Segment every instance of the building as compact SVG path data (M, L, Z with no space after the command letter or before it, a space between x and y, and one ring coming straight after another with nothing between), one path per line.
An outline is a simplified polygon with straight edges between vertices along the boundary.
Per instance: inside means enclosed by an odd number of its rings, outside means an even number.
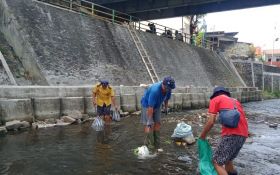
M236 43L237 43L238 38L237 38L234 36L238 34L238 32L229 32L227 33L223 31L217 31L213 32L206 32L205 38L206 40L211 42L214 50L217 50L218 47L220 51L224 51L228 46L233 45Z
M272 49L270 50L263 50L263 54L265 59L266 64L274 65L278 67L280 67L280 49Z

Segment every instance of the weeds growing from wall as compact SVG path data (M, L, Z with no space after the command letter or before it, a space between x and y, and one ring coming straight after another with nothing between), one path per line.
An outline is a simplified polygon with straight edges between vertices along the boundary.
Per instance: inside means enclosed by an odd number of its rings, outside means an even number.
M271 99L275 99L280 98L280 91L272 92L266 91L261 92L263 93L263 95L262 93L263 97L264 100Z

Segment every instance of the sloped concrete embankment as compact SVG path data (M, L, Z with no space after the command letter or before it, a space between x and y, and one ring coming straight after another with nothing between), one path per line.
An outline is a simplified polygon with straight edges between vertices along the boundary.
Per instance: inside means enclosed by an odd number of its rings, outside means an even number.
M72 112L79 111L83 114L94 115L95 111L92 105L91 90L92 86L60 86L62 87L54 86L23 86L19 87L15 86L2 86L0 89L0 103L1 121L22 120L32 121L37 120L43 120L49 118L59 118L63 115L67 115ZM180 88L180 87L175 90L169 103L169 107L176 111L176 110L205 108L208 104L210 95L212 94L212 88ZM114 88L116 92L116 99L118 106L120 106L123 111L132 113L141 109L140 100L144 91L144 87L132 86L116 86ZM242 102L258 101L262 99L261 95L261 91L256 90L256 88L228 88L234 98L236 98Z
M2 20L1 29L7 39L15 49L16 53L26 62L27 70L34 70L30 76L43 75L37 79L45 80L50 85L71 85L92 84L101 79L107 78L113 85L138 85L141 83L150 83L150 79L138 52L130 36L126 27L109 23L87 16L65 10L32 0L12 1L4 0L0 2L2 12L0 16ZM41 85L45 83L36 83Z
M12 85L12 84L3 66L0 61L0 84L3 85Z
M33 66L26 68L32 70L36 68L46 83L50 85L84 85L94 83L100 79L106 78L114 85L138 85L141 83L150 83L151 81L135 45L126 27L115 24L111 24L91 17L72 12L31 0L11 1L3 0L1 3L1 9L6 12L0 16L4 21L1 25L1 30L15 49L17 54L24 60ZM185 43L158 36L144 32L139 32L140 37L149 54L160 79L167 75L172 75L179 86L211 87L215 85L223 85L229 87L244 86L237 77L224 62L211 51L191 46ZM12 35L15 31L16 35Z
M144 46L147 50L155 67L156 71L161 78L165 75L171 75L175 77L179 85L184 86L190 85L194 86L209 87L217 85L223 85L229 87L240 87L244 86L236 74L231 69L226 59L222 60L218 55L211 51L203 48L198 48L185 43L158 36L148 33L138 32L144 44Z
M33 34L31 33L26 32L26 28L23 24L25 23L25 20L20 20L22 16L23 15L15 14L14 11L15 6L10 6L9 2L10 3L14 3L14 1L10 1L2 0L4 1L0 1L0 20L1 18L0 30L4 35L5 38L14 49L15 52L21 61L22 64L25 69L27 74L31 77L32 77L34 83L37 84L45 85L49 84L46 81L44 76L43 76L39 66L36 61L37 56L35 51L31 44L28 40L29 36ZM22 3L17 5L22 5L24 1L19 1ZM21 23L18 22L21 21Z

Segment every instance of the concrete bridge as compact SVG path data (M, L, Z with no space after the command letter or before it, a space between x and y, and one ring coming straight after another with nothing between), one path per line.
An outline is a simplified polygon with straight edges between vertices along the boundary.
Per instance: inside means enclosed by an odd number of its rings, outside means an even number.
M134 1L128 0L86 0L88 1L108 7L140 18L141 19L146 20L163 18L183 16L198 14L203 14L207 13L224 11L240 9L248 8L265 6L270 5L280 4L280 0L187 0L189 1L183 0L132 0Z

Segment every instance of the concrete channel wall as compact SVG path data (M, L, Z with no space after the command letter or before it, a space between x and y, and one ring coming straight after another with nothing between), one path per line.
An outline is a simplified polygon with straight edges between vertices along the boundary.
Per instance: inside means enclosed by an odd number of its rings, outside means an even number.
M57 118L57 119L74 111L79 111L83 114L94 115L95 111L92 106L91 91L92 86L14 86L0 86L0 113L1 121L21 120L30 121L43 120L49 118ZM208 107L209 98L212 93L212 88L194 87L179 87L174 90L168 106L175 111L204 108ZM118 104L122 111L131 113L140 110L141 108L140 100L145 88L136 86L118 86L113 88L115 89L117 106ZM232 94L232 96L242 102L258 101L262 99L261 92L255 88L245 88L227 88Z
M245 82L246 85L250 87L257 87L258 89L267 91L272 92L280 92L280 68L267 65L264 65L263 63L246 60L232 60L233 63L239 73L239 74Z

